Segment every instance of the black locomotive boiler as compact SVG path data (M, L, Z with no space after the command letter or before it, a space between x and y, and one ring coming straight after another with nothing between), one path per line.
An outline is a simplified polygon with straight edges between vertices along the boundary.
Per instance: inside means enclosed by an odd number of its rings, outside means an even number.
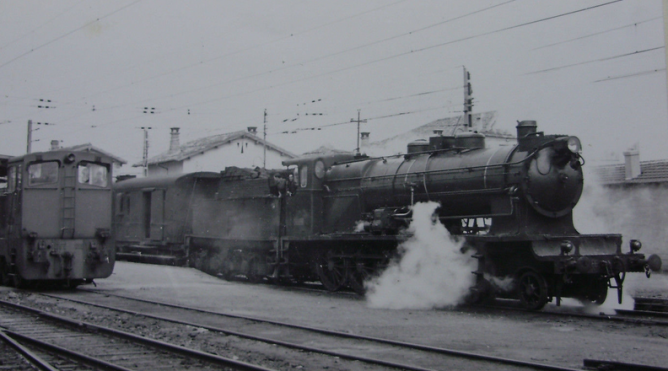
M347 153L315 154L285 161L286 170L275 171L278 181L271 174L260 171L229 168L217 176L190 174L185 176L195 192L188 193L188 201L173 199L179 206L160 207L162 213L179 213L183 250L190 265L209 273L230 278L243 275L252 281L269 280L320 281L330 291L347 286L358 292L364 292L364 281L386 267L390 258L396 255L398 245L408 238L404 230L412 218L411 206L416 202L439 201L438 217L451 233L464 241L463 251L478 259L477 283L471 292L471 300L497 295L521 299L527 308L538 309L554 298L572 297L598 303L604 302L609 287L617 288L620 298L626 273L661 269L661 260L654 255L647 258L639 252L641 243L632 239L626 252L622 247L622 236L618 234L581 235L573 225L572 212L580 197L583 187L581 144L576 136L544 135L533 121L523 121L517 125L518 141L516 145L486 148L483 135L467 133L452 137L439 136L409 144L406 155L372 158ZM512 278L515 284L511 291L499 291L493 283L497 279Z
M112 233L112 201L111 197L112 171L112 159L103 155L86 151L55 151L32 153L19 157L10 158L3 172L7 174L6 188L0 190L0 275L3 284L22 287L38 283L72 287L111 275L115 261L115 252Z

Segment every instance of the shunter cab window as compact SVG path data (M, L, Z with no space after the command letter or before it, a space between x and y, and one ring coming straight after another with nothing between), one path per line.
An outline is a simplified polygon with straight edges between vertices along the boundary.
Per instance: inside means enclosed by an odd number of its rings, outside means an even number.
M29 175L28 184L30 186L42 185L49 184L53 184L58 182L58 170L59 166L57 162L51 161L52 162L35 163L28 165L28 177Z
M11 193L15 191L16 187L16 177L17 171L16 173L17 168L13 166L9 168L8 172L7 183L7 192Z
M299 172L300 176L300 187L303 188L307 187L308 183L308 166L306 165L302 165L300 168Z
M78 167L78 183L83 184L90 185L100 187L106 187L108 183L108 171L107 167L98 164L90 163L81 163Z

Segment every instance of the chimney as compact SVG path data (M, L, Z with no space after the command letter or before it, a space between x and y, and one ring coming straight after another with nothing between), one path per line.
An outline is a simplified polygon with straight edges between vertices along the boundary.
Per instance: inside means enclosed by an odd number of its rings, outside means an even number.
M630 180L636 178L641 175L641 170L639 156L639 150L635 149L630 149L624 152L625 160L625 179Z
M247 127L248 132L254 135L258 134L257 133L257 127L253 126L248 126L250 127Z
M170 142L169 153L177 152L179 148L180 144L179 143L179 128L177 127L173 127L169 129L171 129L170 137Z
M442 136L443 130L439 129L435 129L434 131L433 129L433 134L435 135Z
M370 132L361 132L360 135L360 147L363 148L368 146L369 142Z
M51 146L50 149L51 151L58 150L60 148L59 144L59 140L51 140L50 145Z

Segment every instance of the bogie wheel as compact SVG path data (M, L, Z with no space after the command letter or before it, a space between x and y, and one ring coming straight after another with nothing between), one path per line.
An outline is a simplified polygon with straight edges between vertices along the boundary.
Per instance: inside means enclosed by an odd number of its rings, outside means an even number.
M519 282L519 297L524 307L529 310L540 310L545 306L548 300L547 284L543 276L533 271L529 271L521 275Z
M345 286L347 279L347 259L340 257L340 254L329 249L327 252L323 253L315 263L315 269L320 281L327 290L332 291L336 291Z

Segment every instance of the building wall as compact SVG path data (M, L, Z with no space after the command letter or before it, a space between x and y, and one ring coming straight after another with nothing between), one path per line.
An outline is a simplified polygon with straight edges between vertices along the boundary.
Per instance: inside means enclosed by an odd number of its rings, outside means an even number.
M226 166L233 166L250 168L259 167L263 167L263 147L262 145L246 138L240 138L230 143L222 145L216 149L210 150L202 155L194 156L184 161L183 168L184 173L203 171L220 171L224 170ZM284 166L280 163L290 157L282 156L277 152L267 147L267 155L266 168L280 168Z
M205 152L205 153L194 156L181 162L173 162L160 164L160 166L154 165L149 165L149 176L171 175L181 173L186 173L204 171L211 171L216 172L224 170L228 166L233 166L249 168L259 167L263 167L263 148L262 144L246 138L240 138L229 143L224 144L217 148ZM270 169L283 168L282 161L291 158L267 147L267 153L266 168Z
M149 165L148 176L165 176L170 175L179 174L183 172L183 162L179 161L171 161L173 162L162 163L158 165Z

